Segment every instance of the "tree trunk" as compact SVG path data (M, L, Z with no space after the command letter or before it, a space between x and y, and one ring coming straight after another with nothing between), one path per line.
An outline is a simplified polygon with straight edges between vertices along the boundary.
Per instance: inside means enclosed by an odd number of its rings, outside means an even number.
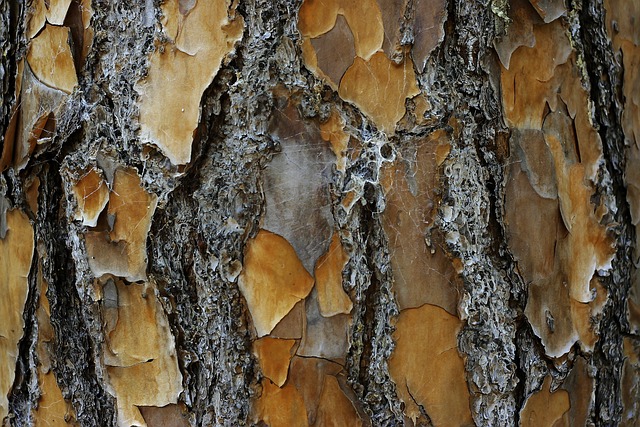
M207 1L11 0L0 2L1 61L0 254L0 419L4 425L160 426L241 425L297 426L636 425L640 416L640 284L638 241L640 218L640 12L639 0L277 0Z

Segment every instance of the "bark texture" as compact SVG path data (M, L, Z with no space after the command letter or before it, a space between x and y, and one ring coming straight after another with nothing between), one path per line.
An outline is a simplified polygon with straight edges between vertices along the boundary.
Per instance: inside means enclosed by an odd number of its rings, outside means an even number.
M228 425L308 426L635 425L640 417L640 56L640 1L634 0L215 0L115 1L104 0L1 1L0 134L0 420L3 425L155 426Z

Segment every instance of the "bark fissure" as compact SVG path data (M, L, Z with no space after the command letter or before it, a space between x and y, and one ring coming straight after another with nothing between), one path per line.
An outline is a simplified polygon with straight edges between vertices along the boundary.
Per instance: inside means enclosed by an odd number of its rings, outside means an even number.
M15 94L15 80L18 70L18 60L24 53L20 51L24 48L23 39L20 35L23 34L24 10L24 5L19 2L4 2L1 7L0 20L0 29L1 39L5 41L2 46L2 57L0 64L1 68L0 77L1 81L0 92L2 99L2 122L0 128L0 134L4 136L12 116L18 112L12 110L17 102ZM4 142L0 147L0 153L4 148Z
M597 424L620 423L622 410L621 394L621 368L623 361L623 335L630 332L627 317L627 299L632 280L633 259L636 237L626 196L627 190L624 180L626 164L625 139L621 122L623 101L621 92L622 82L622 70L615 58L611 42L606 33L605 18L607 13L602 1L590 0L582 2L572 2L572 7L581 21L576 35L583 46L582 52L585 60L595 110L593 114L603 143L603 150L607 174L600 184L605 192L611 194L615 201L616 210L611 214L617 226L613 229L616 236L616 254L611 275L605 277L603 281L609 293L609 299L601 320L600 335L592 363L597 369L596 396L593 422Z
M83 425L95 425L103 423L113 423L115 418L114 400L105 390L103 379L97 377L94 352L100 348L100 343L94 341L92 330L96 327L95 317L97 308L94 303L91 311L77 292L78 279L75 273L76 263L66 235L55 230L60 230L60 219L64 217L64 210L59 201L64 200L61 177L49 166L44 166L41 176L43 190L40 199L41 207L38 213L39 226L36 231L37 247L38 252L43 259L43 276L50 285L47 295L51 306L51 322L56 334L54 347L55 361L53 370L66 398L70 399L75 409L77 420Z
M629 424L640 409L637 309L637 205L630 128L637 110L632 94L638 59L630 58L640 43L628 22L609 16L623 0L366 0L222 0L214 5L201 1L19 0L0 4L0 78L2 155L0 191L0 253L18 254L6 216L19 214L35 231L35 250L24 286L29 288L22 311L22 293L0 259L0 317L6 312L2 291L15 300L8 314L24 323L14 336L0 325L0 376L10 367L7 418L9 425L47 424L41 411L55 395L61 404L50 415L67 425L272 425L486 425ZM607 249L616 243L610 268Z
M459 336L459 348L465 354L471 400L472 413L477 424L491 423L500 424L507 422L516 411L514 391L516 384L514 359L515 353L515 317L510 305L511 285L505 273L503 263L496 258L494 240L497 236L490 235L491 198L498 198L491 191L491 186L477 147L490 146L500 128L495 118L500 117L498 103L481 66L483 58L489 55L489 44L493 38L493 14L479 4L463 3L450 5L450 19L456 24L451 30L449 41L449 60L455 64L451 88L455 103L453 160L444 163L447 183L447 192L440 210L439 226L443 229L450 249L463 263L463 276L465 283L465 294L461 303L461 314L466 323ZM485 155L485 162L496 162Z
M381 232L381 227L378 213L381 209L381 199L380 188L370 183L365 183L363 196L367 204L359 208L358 228L359 234L354 241L364 246L365 250L360 259L361 265L355 267L357 276L355 285L356 301L354 308L354 326L352 330L353 345L347 363L347 369L350 374L350 382L375 425L394 425L402 422L401 412L394 385L390 380L387 361L393 349L393 343L389 338L393 330L392 320L398 313L390 287L391 281L386 250L386 240Z

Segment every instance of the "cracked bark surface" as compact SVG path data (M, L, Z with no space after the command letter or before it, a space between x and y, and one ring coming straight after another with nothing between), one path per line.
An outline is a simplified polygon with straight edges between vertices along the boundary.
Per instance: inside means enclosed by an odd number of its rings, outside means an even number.
M366 0L215 0L155 0L115 2L107 0L18 0L0 3L0 137L0 425L17 426L299 426L634 425L640 417L640 71L640 0Z

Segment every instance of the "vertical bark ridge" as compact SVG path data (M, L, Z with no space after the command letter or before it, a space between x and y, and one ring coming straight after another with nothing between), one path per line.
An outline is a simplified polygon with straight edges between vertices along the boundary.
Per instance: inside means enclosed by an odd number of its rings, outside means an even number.
M73 404L78 422L82 425L96 425L113 423L115 419L114 400L105 390L104 379L98 376L100 369L96 365L96 352L101 346L95 334L96 324L96 305L89 305L78 293L79 278L76 274L76 260L66 234L59 231L68 227L64 220L64 211L60 201L63 197L62 180L56 169L44 166L41 175L42 187L36 232L37 250L42 260L43 276L50 285L47 295L51 305L51 322L56 334L54 348L55 360L53 370L65 397L70 399Z
M604 279L609 293L609 299L601 322L600 335L592 363L597 373L595 409L592 420L596 424L620 423L622 413L621 386L621 370L616 367L622 366L625 357L623 353L623 337L630 333L627 317L627 300L632 281L633 266L636 238L629 207L624 179L627 162L625 137L621 121L623 109L622 88L622 68L615 56L605 23L607 12L601 0L572 1L572 9L580 23L574 27L574 33L582 48L581 53L584 57L594 108L593 113L602 142L607 173L600 182L601 191L614 199L616 208L612 215L615 222L616 252L611 275Z
M459 337L459 348L466 356L467 379L471 393L471 406L474 419L477 425L510 423L516 410L514 391L517 383L515 361L515 314L510 305L512 283L503 264L496 255L494 239L499 237L490 233L491 199L496 199L495 185L492 193L489 174L498 170L496 157L489 151L500 129L500 106L495 93L483 68L483 61L490 53L495 17L486 3L454 2L449 10L453 28L448 51L452 82L451 93L454 100L453 115L451 121L454 131L451 160L445 162L446 190L439 221L450 249L462 261L465 289L460 308L462 316L466 323Z
M394 343L391 337L394 321L398 314L398 309L391 287L392 281L388 255L387 240L382 230L380 214L384 207L384 198L379 182L381 159L375 159L377 148L374 139L367 148L373 152L369 155L362 156L363 161L347 173L346 183L359 181L363 185L362 189L365 204L355 207L347 218L341 218L342 226L349 230L350 239L355 251L347 271L350 278L349 288L355 297L354 306L354 318L351 333L352 342L347 363L350 383L374 425L401 425L403 421L402 412L395 388L395 384L391 381L387 362L394 348ZM367 161L371 155L375 161Z
M4 135L12 115L12 110L17 102L15 95L15 79L17 72L18 59L22 54L24 47L24 39L19 36L23 33L24 11L24 4L20 1L4 2L0 7L0 39L4 41L2 45L2 58L0 61L0 92L2 103L0 130L0 135Z

